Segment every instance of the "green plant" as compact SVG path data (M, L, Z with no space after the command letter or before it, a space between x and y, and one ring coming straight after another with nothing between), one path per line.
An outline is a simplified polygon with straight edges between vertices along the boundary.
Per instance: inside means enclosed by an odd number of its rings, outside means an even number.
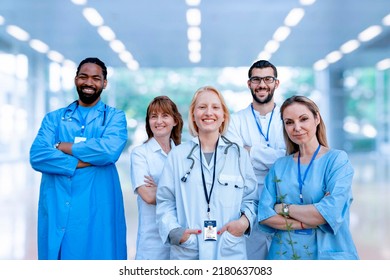
M286 226L286 230L288 238L287 239L287 243L290 247L292 252L291 259L296 260L302 259L301 258L301 257L297 252L296 248L297 244L297 242L293 240L292 235L292 230L294 230L292 227L292 222L291 224L289 217L284 213L282 212L278 214L284 217L285 222ZM287 194L282 194L280 188L279 183L282 181L275 176L274 181L276 185L277 189L277 201L282 204L282 208L284 205ZM281 249L278 253L282 256L287 254L287 251L282 251L283 245L283 241L282 236L278 233L274 236L279 239L278 244L279 244ZM308 245L303 245L305 252L308 256L312 255L312 251L311 253Z

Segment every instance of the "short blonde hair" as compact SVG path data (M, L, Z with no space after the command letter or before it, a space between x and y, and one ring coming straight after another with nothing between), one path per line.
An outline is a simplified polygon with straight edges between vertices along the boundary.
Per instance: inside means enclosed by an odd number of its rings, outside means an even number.
M230 120L230 113L227 106L222 94L215 87L211 86L206 86L199 88L195 93L192 99L189 109L188 117L188 121L189 131L192 136L198 136L199 131L198 127L195 122L194 117L194 113L195 107L199 94L204 92L208 92L213 93L217 95L221 103L224 114L224 121L221 125L219 129L219 133L223 135L225 134L228 128Z

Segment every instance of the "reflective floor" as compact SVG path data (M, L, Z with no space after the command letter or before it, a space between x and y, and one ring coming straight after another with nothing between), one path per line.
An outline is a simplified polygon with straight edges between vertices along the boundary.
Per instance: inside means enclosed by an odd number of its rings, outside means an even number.
M354 201L351 211L351 230L361 259L370 260L390 260L390 240L389 236L390 228L390 156L373 154L350 155L355 171L353 190L354 194ZM37 206L40 178L40 173L34 172L27 161L26 162L0 163L0 259L15 260L33 260L37 258L36 237ZM128 253L129 259L134 258L137 226L137 213L136 198L131 190L129 174L129 155L124 153L118 163L118 167L121 178L125 202L128 233Z

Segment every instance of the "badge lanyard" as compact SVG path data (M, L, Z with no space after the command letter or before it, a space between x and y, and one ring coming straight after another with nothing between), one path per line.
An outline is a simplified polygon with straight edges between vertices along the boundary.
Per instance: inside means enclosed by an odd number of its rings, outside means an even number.
M300 151L298 151L298 178L300 195L299 195L301 203L303 203L303 199L302 190L304 182L307 176L309 170L320 149L321 145L319 143L319 145L312 157L308 166L304 174L303 180L301 176L300 161Z
M271 113L270 119L268 123L267 132L267 133L265 136L262 130L261 124L258 121L255 114L253 106L253 102L251 105L251 107L252 113L256 122L257 127L261 135L263 136L267 143L267 146L271 146L269 144L269 132L271 124L272 118L273 118L274 110L276 106L276 104L275 103Z
M211 196L213 189L215 180L216 166L217 150L219 138L217 141L214 156L214 157L213 178L212 183L210 190L210 193L208 194L206 185L205 180L202 161L202 156L201 143L199 138L200 157L201 164L200 162L202 179L203 184L204 192L207 204L207 211L208 219L210 219L210 202Z

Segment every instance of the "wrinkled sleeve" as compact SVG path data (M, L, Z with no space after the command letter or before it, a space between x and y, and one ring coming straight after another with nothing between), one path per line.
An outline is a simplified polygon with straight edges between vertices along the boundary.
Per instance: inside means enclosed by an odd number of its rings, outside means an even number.
M134 148L131 154L130 159L130 175L131 179L132 187L135 193L137 188L145 183L144 180L145 180L144 176L150 174L149 167L146 157L145 152L145 150L143 146L139 146Z
M57 128L60 117L60 111L56 111L46 115L43 120L41 126L33 143L30 149L30 163L34 170L50 174L54 174L68 176L72 176L76 170L78 159L70 155L65 154L54 147L54 144L58 141L56 133Z
M316 203L314 205L326 221L327 223L320 226L321 229L332 234L336 234L338 230L342 225L351 205L353 199L352 194L352 183L354 171L346 153L343 151L339 151L335 157L328 165L329 170L325 174L326 187L325 191L330 193L330 195L326 196Z
M257 170L264 171L268 171L277 159L286 155L286 150L283 148L277 148L275 149L264 144L259 143L261 144L255 144L251 147L250 154L252 164L254 169Z
M177 216L176 205L175 182L173 174L174 167L173 160L173 155L175 154L175 150L172 150L168 156L161 175L158 185L156 197L156 217L159 230L160 236L163 242L169 244L169 234L171 230L182 226L178 222Z
M272 166L270 170L265 179L264 188L260 195L259 201L258 214L258 222L260 223L265 220L278 214L274 211L274 206L277 200L277 191L275 170ZM260 229L266 232L272 233L276 230L266 225L260 224Z
M258 196L257 185L257 180L250 162L249 156L246 150L241 149L242 157L242 164L245 168L244 174L245 178L245 184L242 204L241 205L241 212L246 214L245 215L248 219L250 223L250 230L249 235L252 230L257 219L258 199L257 194Z
M101 137L88 139L86 141L73 144L72 151L73 155L82 161L98 166L102 166L112 164L116 162L121 154L126 144L128 136L127 133L127 124L125 115L123 111L117 110L112 107L108 113L106 126Z

